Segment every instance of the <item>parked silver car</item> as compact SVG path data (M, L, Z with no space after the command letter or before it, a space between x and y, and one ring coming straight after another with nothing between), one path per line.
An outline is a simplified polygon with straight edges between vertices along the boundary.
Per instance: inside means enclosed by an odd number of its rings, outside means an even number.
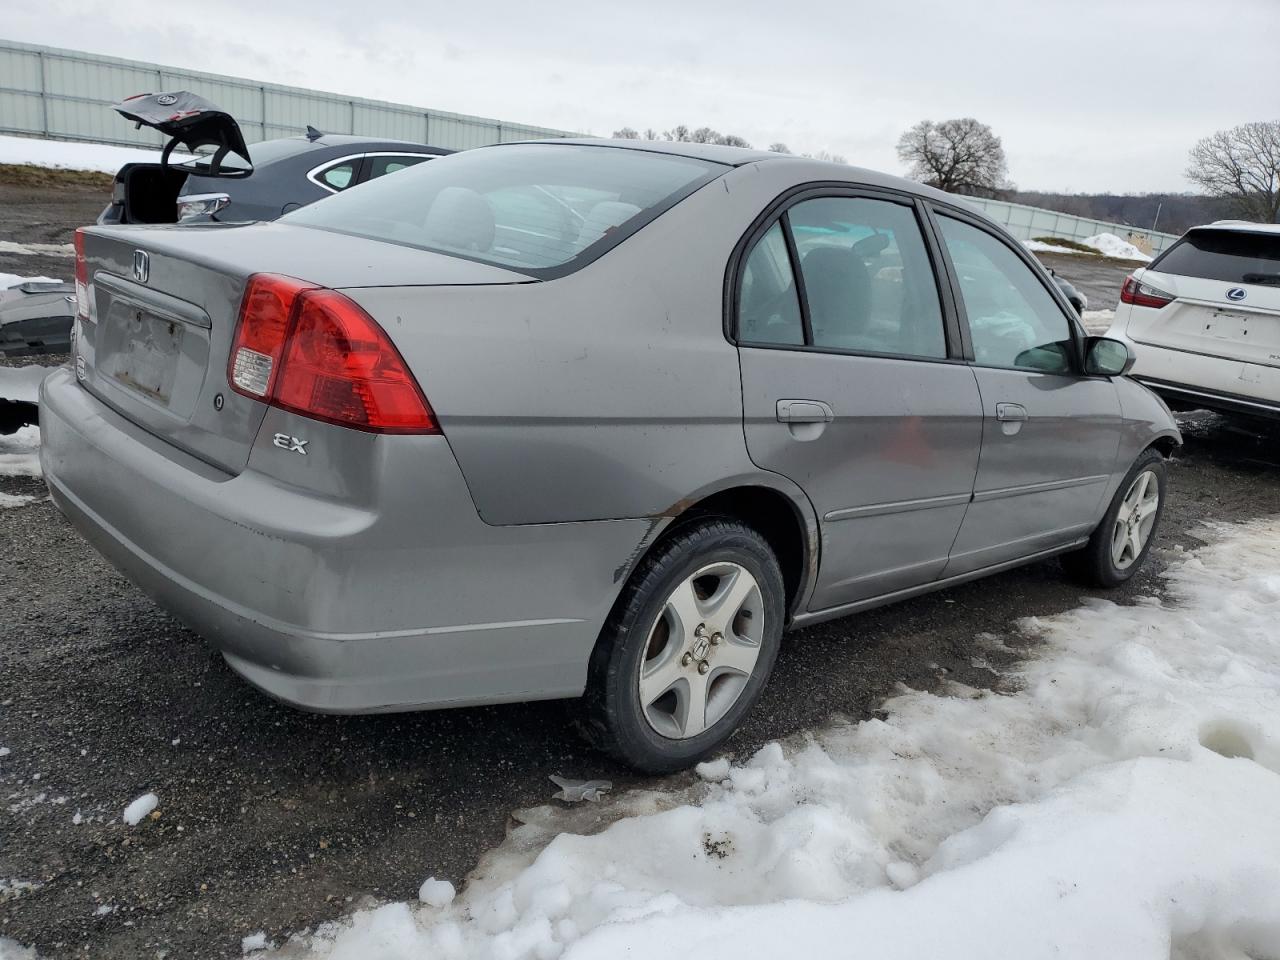
M727 739L762 691L784 631L1059 554L1074 572L1107 586L1132 577L1149 551L1166 489L1162 460L1181 440L1166 407L1123 375L1133 360L1124 344L1085 335L1068 304L1035 259L993 224L945 194L872 171L772 154L701 145L557 141L489 147L441 158L262 225L85 228L78 236L80 300L73 363L42 386L42 464L55 503L128 576L217 647L236 671L272 696L315 711L388 711L584 695L587 726L599 744L642 770L673 770L703 757Z

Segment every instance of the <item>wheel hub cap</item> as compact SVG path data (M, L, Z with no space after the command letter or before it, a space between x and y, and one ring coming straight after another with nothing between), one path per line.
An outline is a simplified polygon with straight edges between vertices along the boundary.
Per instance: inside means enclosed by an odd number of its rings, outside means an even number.
M674 587L651 628L639 671L638 683L639 703L652 730L669 739L686 739L702 733L723 718L744 691L758 660L764 629L764 609L761 591L755 578L741 565L727 561L705 565Z

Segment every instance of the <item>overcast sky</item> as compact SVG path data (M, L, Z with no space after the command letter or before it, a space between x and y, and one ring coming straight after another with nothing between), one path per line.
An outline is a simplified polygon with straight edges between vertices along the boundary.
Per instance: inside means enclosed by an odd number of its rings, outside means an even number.
M633 0L627 3L510 0L434 3L411 0L204 0L179 4L157 0L47 0L9 5L0 23L0 36L20 40L606 136L619 127L711 126L763 146L780 139L797 152L831 150L862 166L901 173L894 147L901 132L919 119L973 116L991 125L1004 142L1011 178L1020 188L1079 191L1186 190L1185 154L1199 136L1246 121L1280 118L1280 0L833 0L826 2Z

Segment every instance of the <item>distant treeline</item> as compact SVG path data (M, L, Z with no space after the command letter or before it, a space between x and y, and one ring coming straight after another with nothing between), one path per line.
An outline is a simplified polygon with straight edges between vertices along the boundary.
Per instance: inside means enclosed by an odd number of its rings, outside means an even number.
M998 192L999 199L1040 207L1087 218L1116 222L1150 231L1159 207L1159 217L1154 228L1162 233L1180 234L1191 226L1233 217L1229 201L1189 193L1111 194L1066 194L1037 191L1012 190Z

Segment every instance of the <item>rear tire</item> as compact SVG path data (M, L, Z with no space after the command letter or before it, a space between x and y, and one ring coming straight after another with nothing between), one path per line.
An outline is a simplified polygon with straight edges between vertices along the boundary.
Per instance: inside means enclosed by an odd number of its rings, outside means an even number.
M1088 585L1109 588L1117 587L1132 578L1143 565L1157 534L1165 503L1166 475L1164 459L1156 449L1147 449L1135 462L1119 486L1105 515L1083 548L1063 555L1060 562L1073 579Z
M760 696L777 655L785 613L784 583L777 559L761 534L734 520L709 517L693 521L662 541L641 561L622 592L592 654L585 698L586 734L597 747L639 771L662 774L682 769L710 755L730 737Z

